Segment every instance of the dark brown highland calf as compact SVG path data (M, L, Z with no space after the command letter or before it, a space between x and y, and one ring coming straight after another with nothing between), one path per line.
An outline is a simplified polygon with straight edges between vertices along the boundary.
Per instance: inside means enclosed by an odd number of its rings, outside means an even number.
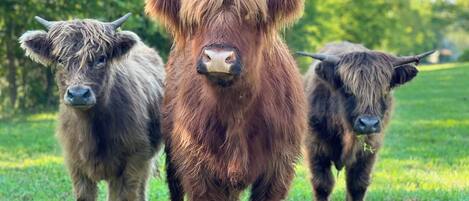
M301 14L304 2L300 0L201 0L194 1L179 0L147 0L146 10L150 15L155 17L170 30L175 40L166 69L168 74L166 94L163 107L164 133L169 157L168 180L173 200L183 200L183 189L191 201L221 201L238 200L240 192L252 184L251 200L280 200L285 198L294 174L294 166L299 156L302 137L307 128L306 115L306 102L298 69L288 49L279 36L277 30L286 24L292 22Z
M379 149L382 143L385 128L389 121L393 101L392 90L409 81L417 75L418 71L411 63L418 62L424 57L434 52L428 52L417 56L405 57L397 57L384 53L369 50L360 45L344 42L345 43L331 44L327 45L320 54L299 53L323 61L314 63L306 75L305 82L305 89L310 107L308 117L311 132L306 138L306 145L316 200L328 200L334 185L334 180L331 170L332 163L339 171L345 166L346 172L347 200L363 200L367 189L370 183L370 175Z
M164 69L162 60L154 50L144 45L134 33L126 31L117 31L118 27L127 19L129 14L111 23L105 23L94 20L79 20L50 22L37 17L38 21L46 27L48 31L28 31L20 38L21 46L32 59L45 65L56 64L58 69L56 75L61 101L57 135L64 152L66 164L69 170L77 200L95 200L97 195L97 182L104 180L108 182L109 190L108 200L146 200L146 186L153 164L153 158L161 143L160 118L160 105L163 95Z

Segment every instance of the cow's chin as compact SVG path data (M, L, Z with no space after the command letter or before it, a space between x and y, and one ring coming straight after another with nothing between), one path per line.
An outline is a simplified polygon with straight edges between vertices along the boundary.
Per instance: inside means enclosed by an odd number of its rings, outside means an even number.
M205 75L210 82L220 87L222 87L224 88L232 86L236 81L238 76L228 73L209 73Z
M65 101L64 103L68 108L79 111L88 111L92 109L96 104L95 100L88 103L82 104L75 104Z
M72 105L66 104L67 106L68 107L74 110L81 111L83 112L91 110L93 108L94 104L92 105Z
M361 132L354 130L354 134L357 136L366 136L373 135L377 135L381 132L377 131L379 132Z

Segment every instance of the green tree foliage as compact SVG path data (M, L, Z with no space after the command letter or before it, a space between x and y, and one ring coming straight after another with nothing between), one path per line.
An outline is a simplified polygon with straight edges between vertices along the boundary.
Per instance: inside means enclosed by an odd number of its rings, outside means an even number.
M469 62L469 49L465 49L467 50L464 50L462 54L459 58L458 61L465 62Z
M325 43L336 41L348 41L362 44L369 48L386 51L400 55L407 55L438 48L443 38L447 35L449 26L465 27L469 25L469 5L468 1L422 0L338 0L307 0L305 7L306 12L301 20L285 33L286 39L294 50L318 51ZM299 62L304 71L311 61L305 58L300 58ZM468 29L463 33L467 34Z

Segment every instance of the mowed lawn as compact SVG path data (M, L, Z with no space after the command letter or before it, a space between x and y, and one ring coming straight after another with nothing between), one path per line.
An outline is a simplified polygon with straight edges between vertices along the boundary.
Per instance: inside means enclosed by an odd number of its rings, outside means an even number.
M469 200L469 63L464 64L451 64L420 67L421 72L417 78L409 84L398 89L395 93L396 100L395 111L391 126L387 131L386 140L373 175L373 181L366 200L407 200L411 201L428 200ZM73 200L70 180L64 167L60 149L54 137L56 113L42 113L38 114L25 115L0 122L0 200L10 201L15 200ZM308 171L305 165L301 164L297 166L297 175L287 200L311 200L312 196ZM163 164L160 164L162 178L152 178L150 186L151 200L168 200L168 192L165 186ZM340 172L337 177L337 183L332 200L344 200L345 195L344 184L345 172ZM101 182L99 200L106 200L106 185Z

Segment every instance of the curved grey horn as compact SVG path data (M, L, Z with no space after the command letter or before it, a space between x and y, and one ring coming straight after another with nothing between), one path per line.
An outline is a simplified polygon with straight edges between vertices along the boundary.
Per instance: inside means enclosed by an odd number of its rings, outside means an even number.
M127 13L127 14L114 21L109 23L114 29L117 29L118 28L130 17L131 13Z
M320 54L315 54L304 52L299 51L295 53L302 56L307 56L312 58L315 59L321 60L321 61L330 63L334 64L338 64L340 60L340 58L334 55Z
M395 67L400 66L406 64L413 63L415 62L417 66L420 63L421 59L422 59L434 53L437 50L432 50L415 56L408 56L398 57L396 61L393 62L393 66Z
M35 20L41 24L48 30L57 22L51 21L49 21L42 18L38 16L33 17L35 18Z

